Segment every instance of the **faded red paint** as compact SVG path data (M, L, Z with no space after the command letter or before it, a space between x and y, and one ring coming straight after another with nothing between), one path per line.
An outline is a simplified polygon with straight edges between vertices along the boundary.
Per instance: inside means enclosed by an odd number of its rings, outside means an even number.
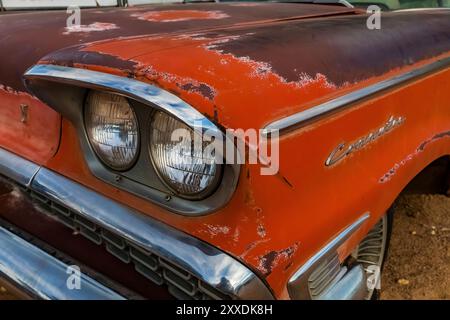
M449 111L440 102L450 98L447 91L438 88L449 85L449 70L421 80L391 94L381 96L359 104L353 108L322 120L307 128L290 133L280 141L280 169L290 186L277 176L259 176L259 166L244 166L241 171L240 183L233 198L227 206L211 215L188 219L163 210L156 205L108 185L93 177L86 165L82 154L73 150L79 150L78 138L74 128L67 121L63 127L63 139L60 150L48 167L115 199L217 246L244 261L256 270L264 271L264 265L273 267L267 279L279 298L287 297L285 284L294 271L333 236L366 211L371 211L371 219L357 235L362 237L386 210L409 181L432 160L448 152L450 146L449 139L439 139L427 145L426 152L421 152L414 162L407 162L404 167L389 183L388 189L377 181L392 164L392 158L401 158L424 141L428 140L433 130L448 131ZM329 153L342 141L350 141L365 134L388 118L391 114L404 115L408 120L405 124L344 161L338 166L326 169L324 162ZM298 241L300 245L293 255L282 255L272 264L268 253L288 248ZM264 222L265 238L261 237L260 222ZM320 181L320 195L313 187ZM425 126L415 126L420 120ZM345 248L347 254L354 246ZM239 230L237 243L235 230ZM371 164L370 172L366 164ZM353 188L343 188L348 184ZM402 104L397 101L409 101Z
M143 20L154 22L175 22L191 20L208 20L215 19L213 20L229 18L229 15L221 11L210 11L188 10L164 10L162 11L152 11L134 14L132 16L137 18Z
M243 165L237 191L226 206L207 216L188 218L171 213L148 201L113 187L92 176L85 162L76 132L70 123L63 121L61 150L47 163L48 167L103 194L216 246L236 257L266 278L277 298L287 298L286 283L295 270L332 238L365 212L371 212L371 219L361 229L352 246L347 246L341 256L345 256L384 213L407 183L424 167L438 157L449 154L450 139L437 139L418 154L414 161L408 161L388 183L380 184L379 179L397 159L401 159L434 134L449 131L450 110L444 102L450 100L450 73L448 69L422 78L358 103L347 109L283 136L280 142L280 173L275 176L261 176L259 165ZM383 35L365 30L365 17L321 18L306 20L305 12L272 19L270 23L248 22L249 31L237 17L232 26L223 27L202 25L203 31L190 34L160 34L156 37L124 38L86 45L83 49L68 49L61 54L50 55L46 61L130 76L172 91L203 113L227 127L236 128L260 128L269 122L316 105L332 98L448 56L448 28L440 28L448 24L445 13L430 12L413 15L433 15L432 23L417 26L407 13L385 13L382 27L392 29ZM365 135L393 114L406 117L408 122L332 168L325 167L324 163L330 152L342 141L351 141ZM268 3L264 12L251 8L261 17L275 7L280 10L286 6ZM415 51L418 41L425 41L429 45ZM376 47L381 46L383 54L372 53ZM376 54L378 59L367 63L371 54ZM309 8L303 4L292 8Z
M307 75L299 72L297 81L288 81L272 70L270 64L253 60L248 57L237 57L232 54L221 52L220 45L234 41L250 35L238 36L223 36L208 38L201 34L167 37L153 37L98 43L87 46L83 51L94 52L100 52L120 58L125 54L124 48L142 47L155 52L142 55L131 59L136 65L133 73L136 78L148 82L155 83L159 86L175 93L198 108L201 112L209 114L213 118L215 109L222 126L234 128L261 128L274 113L279 114L292 112L293 108L298 108L299 102L311 100L329 95L337 90L337 86L329 82L323 74ZM242 110L252 113L252 117L235 117L236 114L241 114ZM192 65L192 57L196 57L196 63ZM163 55L159 54L160 49L164 51ZM183 54L179 55L182 47Z
M25 92L21 92L5 86L0 86L0 145L5 148L21 155L31 160L44 165L56 152L59 144L60 128L60 115L36 98ZM21 105L27 105L27 112L26 121L22 121Z

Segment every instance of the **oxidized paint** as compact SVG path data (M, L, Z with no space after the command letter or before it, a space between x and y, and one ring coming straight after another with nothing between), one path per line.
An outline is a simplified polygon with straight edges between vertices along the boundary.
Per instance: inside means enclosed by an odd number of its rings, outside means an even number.
M248 7L225 4L183 5L183 8L224 11L230 18L159 23L137 19L125 10L109 19L105 9L103 22L116 23L119 29L90 33L65 35L73 44L80 40L82 44L47 55L41 62L73 66L128 76L155 84L176 94L221 125L232 128L260 128L272 121L318 104L329 99L448 56L450 49L450 22L448 10L442 10L389 13L383 14L383 32L366 30L365 17L342 7L287 4L264 4ZM380 177L431 137L450 130L450 110L445 102L450 100L450 72L448 68L433 75L429 75L356 104L352 107L283 136L280 142L280 173L275 176L260 176L258 165L243 165L237 191L226 207L204 217L188 218L170 213L147 201L115 188L93 177L85 163L75 130L71 124L63 120L61 145L57 154L46 164L49 168L155 218L213 244L246 263L268 282L278 298L287 298L286 283L295 270L340 231L366 212L371 212L371 219L358 232L350 245L346 245L339 256L344 257L385 212L401 191L416 174L436 158L450 154L450 139L447 135L434 140L416 156L414 161L407 161L388 182L380 183ZM400 127L348 157L335 167L325 167L324 163L331 149L343 141L352 141L369 133L393 114L409 119ZM139 21L126 27L122 23L129 19ZM416 24L419 18L427 18L426 23ZM158 36L139 35L150 31ZM14 77L4 77L14 83ZM340 16L323 17L334 13ZM250 12L259 18L250 18ZM118 39L118 35L130 37Z

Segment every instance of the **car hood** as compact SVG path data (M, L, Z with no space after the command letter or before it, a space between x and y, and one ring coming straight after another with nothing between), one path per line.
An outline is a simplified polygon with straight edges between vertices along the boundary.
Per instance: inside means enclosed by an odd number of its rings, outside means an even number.
M113 8L81 9L81 28L67 28L67 20L73 21L65 10L4 13L0 15L0 42L2 46L0 53L0 60L2 64L0 76L0 84L19 90L23 89L21 78L24 71L46 54L67 47L101 40L143 35L161 34L230 26L237 24L249 24L259 21L290 19L294 17L309 17L334 14L342 14L355 11L344 7L309 6L301 5L279 5L273 10L274 5L262 6L255 4L245 4L233 3L221 5L209 4L188 4L152 5L124 8ZM102 60L102 63L109 63Z
M39 63L72 66L119 74L154 84L174 93L214 121L227 128L261 128L272 121L309 108L323 101L354 89L359 88L450 53L450 10L425 10L383 13L381 30L368 28L368 16L355 9L337 6L285 3L211 3L178 5L152 6L115 10L88 10L82 13L82 28L68 30L65 25L66 14L53 12L19 15L11 21L10 30L23 29L35 20L38 25L35 36L23 32L1 37L16 43L2 53L7 71L15 73L9 79L16 80L18 74L37 61L37 57L49 52Z
M154 84L174 93L214 121L227 128L262 128L270 122L306 109L339 95L374 83L450 54L450 10L425 10L383 13L381 30L367 28L366 14L336 14L325 16L334 10L347 10L340 7L274 3L248 4L243 5L231 4L210 4L206 12L215 12L214 25L194 30L194 26L174 21L166 16L157 23L153 21L157 15L150 15L152 21L144 20L156 28L173 28L180 23L185 29L169 32L158 32L152 35L109 39L60 50L44 57L41 63L47 63L74 66L121 74ZM233 15L234 9L236 17L242 17L245 12L259 19L224 25L226 18L216 18L220 14ZM278 15L278 19L262 21L264 14L269 18ZM307 18L313 11L317 13L314 18ZM198 8L194 6L176 8ZM290 7L290 17L286 11Z

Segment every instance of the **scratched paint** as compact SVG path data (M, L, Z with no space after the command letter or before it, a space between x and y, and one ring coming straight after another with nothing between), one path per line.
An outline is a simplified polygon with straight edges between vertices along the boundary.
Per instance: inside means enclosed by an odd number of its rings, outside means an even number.
M206 227L209 233L212 237L214 237L220 234L228 234L230 231L230 227L226 226L214 225L209 224L205 224Z
M68 35L72 33L81 33L98 32L119 29L119 28L116 24L112 23L95 22L88 25L75 25L67 27L64 28L65 32L63 32L64 35Z
M152 11L140 13L132 14L131 16L139 19L154 22L177 22L191 20L209 20L214 19L214 20L227 18L231 17L229 15L221 11L210 11L188 10L165 10L161 11Z
M258 270L267 277L272 271L272 270L280 264L289 264L289 260L291 259L298 249L299 243L297 242L287 248L277 251L272 250L263 255L259 257Z
M421 154L430 143L434 142L443 138L450 137L450 131L445 131L437 134L421 143L416 149L415 151L409 154L403 159L397 163L391 168L379 179L379 183L383 184L391 180L396 174L400 168L404 166L409 162L413 160Z

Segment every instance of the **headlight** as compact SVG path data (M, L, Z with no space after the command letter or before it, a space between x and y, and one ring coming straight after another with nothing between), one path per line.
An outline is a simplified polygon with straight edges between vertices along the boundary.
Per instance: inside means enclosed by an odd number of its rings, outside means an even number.
M127 100L122 96L110 93L97 91L90 91L87 97L84 112L86 130L91 145L99 159L112 169L117 170L126 170L132 166L137 156L139 143L138 125L136 117L134 112Z
M152 118L150 137L150 155L154 165L160 177L166 184L170 188L178 194L187 197L194 197L204 195L210 192L217 185L221 171L213 156L204 156L202 151L192 147L191 141L194 141L194 131L182 122L161 111L157 111ZM186 136L176 141L172 141L172 133L178 129L184 129Z

